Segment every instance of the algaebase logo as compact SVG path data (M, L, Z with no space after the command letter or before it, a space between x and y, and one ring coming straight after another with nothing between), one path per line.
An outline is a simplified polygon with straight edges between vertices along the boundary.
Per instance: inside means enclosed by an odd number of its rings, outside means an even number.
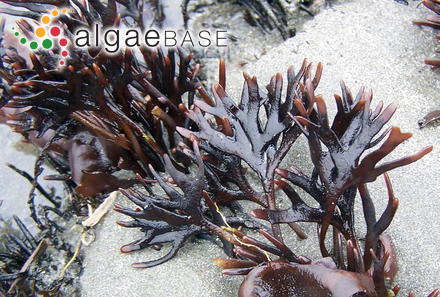
M80 28L67 38L64 34L64 29L58 18L64 14L70 14L74 10L65 8L59 8L46 13L41 17L31 33L22 31L17 26L12 28L13 33L20 43L35 52L45 51L49 54L54 56L58 65L58 70L67 64L67 60L70 55L69 48L74 48L79 50L97 48L107 54L112 55L126 48L137 48L144 46L149 48L162 47L168 48L177 46L182 47L198 47L205 48L213 46L218 47L227 47L227 31L223 30L217 30L213 31L203 30L196 32L185 30L174 30L168 29L160 30L153 28L144 31L139 28L102 27L102 24L96 23L92 24L88 27Z
M69 56L69 51L68 49L69 41L62 33L62 28L57 25L57 19L60 15L73 12L72 9L63 8L53 10L49 13L42 16L38 24L34 29L33 36L29 38L22 34L17 27L12 27L13 34L17 38L21 44L29 47L33 51L37 51L41 50L50 51L53 55L57 55L59 66L61 67L66 64L66 60Z

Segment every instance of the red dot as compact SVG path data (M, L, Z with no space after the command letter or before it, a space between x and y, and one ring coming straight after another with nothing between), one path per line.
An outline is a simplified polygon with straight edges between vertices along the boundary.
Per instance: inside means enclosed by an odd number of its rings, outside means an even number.
M64 65L65 62L64 61L60 61L60 65Z
M57 37L60 33L60 28L55 26L50 29L50 34L55 37Z
M60 47L61 46L66 46L68 42L66 38L63 38L59 40Z
M68 56L68 52L66 51L62 51L61 55L64 57Z

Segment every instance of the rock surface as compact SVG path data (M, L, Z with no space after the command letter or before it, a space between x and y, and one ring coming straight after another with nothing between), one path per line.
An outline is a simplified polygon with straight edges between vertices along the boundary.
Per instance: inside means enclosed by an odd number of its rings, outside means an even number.
M375 104L382 100L387 104L397 101L399 108L390 124L399 126L405 131L414 133L413 138L403 144L391 155L392 159L413 153L427 145L436 145L435 150L422 160L405 168L396 170L390 174L396 195L400 200L400 207L389 231L397 247L400 269L396 282L402 286L403 296L411 289L419 296L425 296L433 289L440 286L440 233L438 211L440 206L439 175L438 171L440 135L439 127L429 127L419 131L416 121L429 111L439 106L440 75L422 63L424 58L431 55L434 47L432 30L421 29L411 24L412 19L424 18L426 10L413 3L408 7L389 0L354 0L324 11L303 26L303 32L272 50L255 63L246 66L244 70L257 77L263 86L275 72L285 73L289 65L299 66L304 56L313 62L323 61L325 67L318 93L323 94L329 105L330 113L334 113L333 94L339 92L339 80L343 79L355 94L362 85L374 89ZM212 258L222 255L222 251L212 243L205 241L187 244L174 259L158 267L142 270L131 268L130 263L158 257L158 252L149 250L123 256L118 252L119 246L137 239L141 233L136 230L124 230L114 223L124 217L111 211L97 230L96 241L85 249L85 269L82 276L83 296L170 297L220 297L236 296L241 277L222 277L219 269L212 264ZM382 210L386 201L386 192L382 179L370 185L370 192L376 202L378 211ZM299 141L287 160L304 167L308 162L308 153L305 149L304 141ZM228 93L238 96L242 80L240 70L229 67ZM313 228L309 229L310 239L295 244L291 249L306 252L317 248ZM364 233L362 220L358 219L359 237ZM129 205L127 201L123 199L122 204ZM357 208L360 213L359 200Z

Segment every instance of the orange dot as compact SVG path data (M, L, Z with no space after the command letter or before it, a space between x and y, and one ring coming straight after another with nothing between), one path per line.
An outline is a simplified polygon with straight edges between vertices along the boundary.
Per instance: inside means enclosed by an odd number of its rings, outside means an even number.
M36 36L42 38L40 37L44 37L46 34L46 30L44 28L40 27L38 27L35 31Z
M46 15L44 16L43 16L41 20L43 24L49 24L50 22L50 17Z
M53 16L58 16L59 13L58 10L53 10L52 13Z
M62 13L66 13L67 11L67 9L62 9Z

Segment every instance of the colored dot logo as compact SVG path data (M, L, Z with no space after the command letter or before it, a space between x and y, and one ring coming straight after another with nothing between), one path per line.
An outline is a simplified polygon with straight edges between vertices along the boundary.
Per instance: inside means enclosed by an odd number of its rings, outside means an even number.
M59 41L59 45L63 47L67 46L68 42L69 41L65 38L61 38Z
M52 50L52 53L59 54L59 65L63 67L66 63L65 59L69 56L68 46L69 42L67 38L63 36L63 32L60 26L56 25L58 16L74 11L71 9L62 8L64 9L55 9L42 16L38 25L34 30L35 38L31 38L29 39L20 32L16 27L12 27L13 33L19 40L20 44L27 46L32 50Z
M51 36L56 37L58 37L59 36L61 32L59 27L55 26L51 28L50 31Z
M53 44L51 40L50 39L46 39L44 40L43 40L42 44L43 48L47 49L51 49Z
M49 16L46 15L42 17L41 22L46 25L47 25L49 24L51 20Z
M43 28L42 27L38 27L35 31L35 34L36 36L41 38L45 36L46 34L46 30Z
M30 44L30 48L34 50L36 50L38 47L38 43L36 41L32 41Z

